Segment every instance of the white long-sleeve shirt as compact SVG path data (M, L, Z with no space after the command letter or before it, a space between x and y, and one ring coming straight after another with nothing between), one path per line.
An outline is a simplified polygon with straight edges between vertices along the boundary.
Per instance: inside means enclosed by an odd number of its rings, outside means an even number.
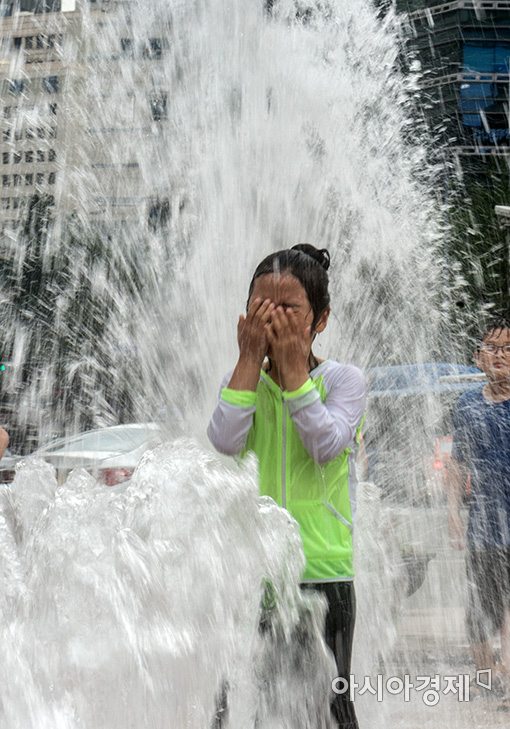
M306 450L316 463L323 464L333 459L354 442L356 432L364 412L366 403L366 388L363 374L357 367L338 363L332 360L324 360L310 374L311 380L317 380L320 376L327 395L323 402L316 386L301 394L284 393L290 415ZM223 381L219 400L211 419L207 433L212 444L219 452L229 455L237 455L243 450L256 410L256 405L246 392L246 402L232 404L225 395L225 388L231 376L230 372ZM261 381L269 376L261 373Z

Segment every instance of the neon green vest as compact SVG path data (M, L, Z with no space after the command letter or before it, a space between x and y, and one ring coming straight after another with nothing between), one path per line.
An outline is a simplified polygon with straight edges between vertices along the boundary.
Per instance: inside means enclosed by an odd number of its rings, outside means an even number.
M349 455L352 449L346 449L334 459L321 466L314 461L305 449L288 411L287 400L302 395L316 387L324 403L327 394L321 375L309 380L298 390L291 393L284 392L264 371L255 393L234 391L224 387L221 398L235 405L256 405L256 410L243 455L250 451L256 454L259 464L260 493L271 497L281 506L287 509L299 524L306 561L303 581L335 581L353 578L352 531L352 517L349 493Z

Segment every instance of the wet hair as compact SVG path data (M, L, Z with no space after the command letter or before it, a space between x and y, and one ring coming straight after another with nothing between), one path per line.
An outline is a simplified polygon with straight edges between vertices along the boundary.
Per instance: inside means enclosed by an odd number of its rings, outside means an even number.
M318 249L309 244L300 244L288 249L284 249L271 254L262 260L257 267L250 283L248 301L251 297L256 279L263 275L277 273L281 274L288 273L297 278L305 290L312 309L314 317L312 327L316 325L322 313L330 305L330 298L328 289L329 281L327 271L330 265L330 256L327 249Z
M480 346L489 334L498 334L506 329L510 330L510 319L502 315L493 315L492 317L485 321L483 325L480 329L477 348L477 351L479 351Z

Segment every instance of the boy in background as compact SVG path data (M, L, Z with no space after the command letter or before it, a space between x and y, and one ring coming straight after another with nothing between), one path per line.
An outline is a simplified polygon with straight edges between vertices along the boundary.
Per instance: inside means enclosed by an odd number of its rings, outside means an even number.
M466 560L468 584L467 626L475 665L478 670L493 669L495 682L506 689L506 695L499 708L510 711L510 322L506 319L493 320L486 328L474 356L475 363L487 376L487 383L478 389L464 393L457 403L453 416L454 425L452 458L448 471L449 480L448 509L450 538L454 547L461 549L467 546ZM465 500L467 476L471 477L471 490L468 500L469 510L467 532L461 518L460 512ZM497 632L501 636L501 663L496 665L491 640Z

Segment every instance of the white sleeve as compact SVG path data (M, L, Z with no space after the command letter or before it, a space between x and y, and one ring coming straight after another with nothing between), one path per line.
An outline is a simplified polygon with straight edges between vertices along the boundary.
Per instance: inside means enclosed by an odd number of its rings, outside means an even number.
M361 421L366 405L366 384L362 372L353 365L337 365L325 373L324 381L327 391L326 402L322 402L317 388L298 397L287 400L290 414L303 443L310 456L319 464L327 463L353 443L357 429Z
M240 454L245 445L247 437L252 425L255 411L255 404L247 404L246 399L255 401L255 392L252 398L246 398L247 393L230 391L235 402L228 402L222 398L222 392L230 380L231 372L222 381L219 399L208 426L207 431L208 438L216 450L223 454L232 456Z

